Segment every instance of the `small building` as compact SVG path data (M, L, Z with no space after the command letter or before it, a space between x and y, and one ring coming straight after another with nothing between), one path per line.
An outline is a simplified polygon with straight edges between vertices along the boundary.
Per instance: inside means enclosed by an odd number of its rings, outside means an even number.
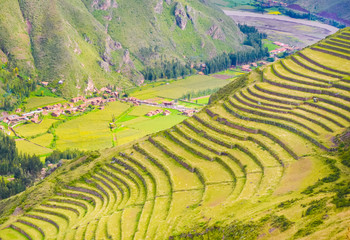
M163 101L162 104L166 106L173 106L176 104L172 101Z
M167 116L171 114L172 113L168 110L165 110L163 113L164 116Z
M251 64L252 67L257 67L257 63L254 62L252 63Z
M71 102L76 103L76 102L84 100L84 97L82 96L78 96L80 97L73 98L72 97Z
M54 111L51 115L54 117L59 117L62 113L62 111L58 110L56 111Z
M0 130L3 131L5 130L5 127L1 125L0 126Z
M35 116L31 119L31 123L32 122L36 124L37 124L41 121L40 120L38 115L33 115Z
M151 111L147 113L146 116L154 116L155 114L155 112L153 111Z
M65 112L68 114L74 114L76 111L76 109L67 109Z
M195 110L193 110L187 109L189 110L184 110L183 112L183 116L184 115L191 117L192 117L195 112Z
M15 112L18 113L22 112L22 110L23 109L19 108L18 109L17 108Z
M40 83L44 86L48 86L49 82L44 82L44 81Z
M100 110L104 110L105 107L104 106L100 106L99 109Z
M49 110L47 111L52 110L53 110L54 107L52 106L46 106L42 108L44 109L42 110Z

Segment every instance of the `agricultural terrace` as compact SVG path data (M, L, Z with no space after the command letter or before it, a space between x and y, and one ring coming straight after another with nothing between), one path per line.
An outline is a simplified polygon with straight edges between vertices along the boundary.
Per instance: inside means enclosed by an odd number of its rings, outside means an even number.
M86 168L93 165L70 163L50 179L62 182L54 194L18 217L12 217L1 226L0 235L3 240L12 239L166 239L170 236L181 239L181 233L205 233L214 225L241 221L250 224L248 233L254 233L256 224L263 224L261 239L279 238L284 239L306 237L310 239L340 239L346 236L350 222L346 197L342 192L348 191L349 169L339 163L333 152L337 150L335 137L350 127L350 88L349 84L350 66L350 29L345 29L319 43L288 58L239 78L218 92L213 103L194 116L171 128L150 136L136 143L107 150L87 174ZM77 146L78 141L66 142L62 140L65 134L73 132L75 138L87 139L96 146L110 143L108 131L98 126L107 125L113 110L107 112L105 118L93 114L57 128L58 146ZM122 124L124 120L145 113L140 109L135 108L115 120L116 124ZM177 98L174 88L163 96ZM149 89L149 95L158 96L160 92ZM143 129L134 118L135 123L124 127L138 126ZM77 173L74 182L71 176ZM66 174L71 178L67 183ZM158 87L165 90L166 86Z

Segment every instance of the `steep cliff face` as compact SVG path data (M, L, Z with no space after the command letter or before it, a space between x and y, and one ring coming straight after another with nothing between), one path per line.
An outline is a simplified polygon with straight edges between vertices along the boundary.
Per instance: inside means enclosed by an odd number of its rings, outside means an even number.
M0 4L0 60L4 62L8 61L12 66L17 66L28 75L37 73L40 79L54 83L61 81L65 83L57 87L57 91L66 96L76 95L87 89L92 81L97 88L109 84L120 86L129 86L142 83L143 79L140 72L145 66L159 62L160 58L204 60L226 51L233 51L240 47L242 41L242 37L235 23L224 15L221 11L202 1L196 0L147 0L143 1L129 0L58 0L52 1L30 0L15 1L9 0L2 0Z

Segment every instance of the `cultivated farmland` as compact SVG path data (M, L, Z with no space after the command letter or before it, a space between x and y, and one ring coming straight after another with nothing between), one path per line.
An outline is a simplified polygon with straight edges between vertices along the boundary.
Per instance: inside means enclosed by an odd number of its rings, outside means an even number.
M169 239L212 239L209 234L217 229L224 235L225 226L232 226L233 230L226 240L244 236L248 239L289 239L305 237L309 239L345 239L350 222L348 195L349 177L349 168L341 164L336 153L339 147L337 139L350 127L350 86L346 76L350 76L350 29L345 29L321 42L286 59L237 79L212 96L213 103L194 116L171 128L149 136L135 143L106 150L94 161L91 155L67 164L41 183L41 189L49 188L54 180L60 186L41 199L35 198L38 203L20 202L26 213L12 218L3 223L0 233L2 239L106 239ZM343 43L341 48L335 44L340 38ZM324 41L334 43L328 45Z
M153 87L147 86L138 90L132 92L131 96L141 99L149 99L158 97L174 99L178 99L190 91L196 91L209 89L213 89L217 88L222 87L231 81L228 79L220 79L208 76L196 75L187 78L183 80L178 80L167 84L165 82L161 85Z

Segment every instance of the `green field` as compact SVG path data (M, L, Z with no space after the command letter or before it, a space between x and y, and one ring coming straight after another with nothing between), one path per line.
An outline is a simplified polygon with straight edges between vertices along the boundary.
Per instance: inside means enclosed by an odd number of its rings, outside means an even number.
M194 91L195 92L201 90L210 89L214 89L220 87L222 87L230 82L230 80L225 80L214 78L209 76L195 75L182 80L173 81L169 83L164 82L160 85L153 87L147 86L139 88L141 89L134 90L129 94L132 96L141 99L150 99L158 97L177 99L181 97L185 94L190 91Z
M92 112L62 124L57 127L56 131L57 137L58 135L57 148L60 149L75 148L83 150L94 150L107 148L112 147L112 135L109 128L109 124L112 120L113 116L117 117L130 107L129 105L124 103L118 102L112 102L102 111L98 111Z
M278 45L273 44L273 41L265 39L263 41L264 47L267 47L268 49L268 51L270 51L280 48Z
M65 99L57 97L54 97L46 96L44 97L30 97L24 105L24 106L26 109L27 110L33 110L38 108L39 107L43 107L49 105L51 105L64 102L65 100Z
M51 153L53 150L39 146L33 143L29 142L25 140L20 140L15 142L19 153L26 154L34 155L34 154L38 156L45 155Z
M38 124L30 123L22 125L19 126L15 128L15 131L21 136L25 137L25 138L33 136L47 132L53 123L57 122L57 120L51 119L49 118L45 118L42 122Z
M191 100L194 102L198 104L200 104L207 105L209 102L210 96L206 96L208 97L202 97L198 99L194 100Z

